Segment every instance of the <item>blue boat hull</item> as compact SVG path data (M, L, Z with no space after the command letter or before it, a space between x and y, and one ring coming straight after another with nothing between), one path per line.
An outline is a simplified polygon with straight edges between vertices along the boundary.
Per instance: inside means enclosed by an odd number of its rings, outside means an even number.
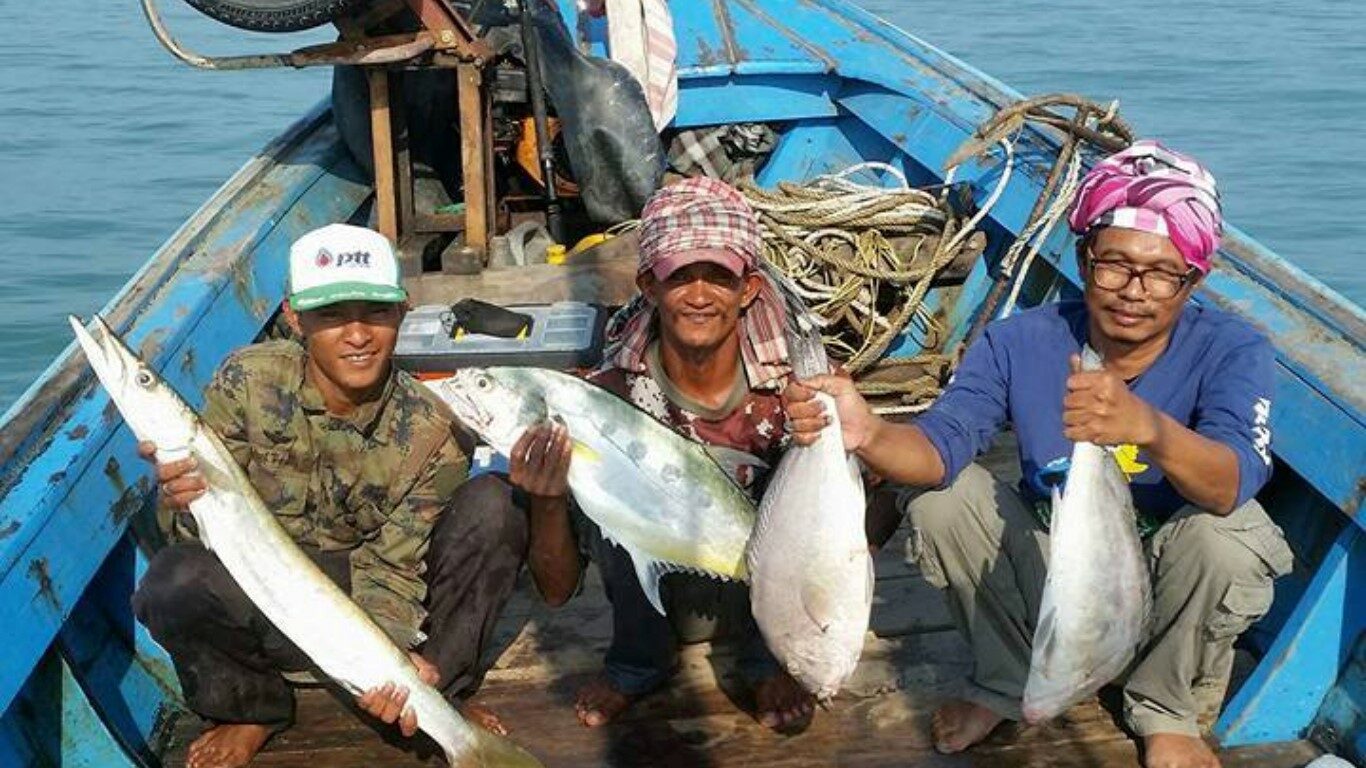
M69 347L6 415L0 437L0 614L7 650L0 667L0 765L155 765L167 725L179 710L170 662L129 615L128 597L155 539L153 532L129 524L145 518L153 494L148 469L134 454L133 439ZM1216 725L1216 735L1229 745L1298 739L1318 722L1339 722L1360 707L1360 674L1350 662L1366 621L1366 515L1360 508L1366 489L1366 314L1234 229L1198 300L1239 313L1277 344L1276 480L1262 497L1297 551L1297 573L1279 584L1274 607L1249 638L1264 659ZM673 4L681 67L679 127L754 121L785 123L783 138L759 178L761 184L804 179L869 160L892 163L918 185L939 183L946 158L995 110L1019 98L1011 89L846 3L830 0L717 0L709 3ZM283 295L285 257L291 240L319 224L364 218L372 189L340 143L327 110L320 106L254 159L166 243L106 308L104 315L192 404L227 351L257 338ZM962 344L995 282L1004 245L1025 225L1058 149L1056 136L1034 131L1021 144L1015 172L985 227L992 245L961 286L932 292L926 302L950 330L946 350ZM1078 281L1068 236L1060 232L1048 242L1021 292L1032 304L1076 295ZM983 196L1001 175L999 160L961 167L957 175ZM601 54L604 35L600 22L585 20L576 27ZM912 356L922 350L916 338L905 337L891 353ZM571 1L563 9L575 29Z

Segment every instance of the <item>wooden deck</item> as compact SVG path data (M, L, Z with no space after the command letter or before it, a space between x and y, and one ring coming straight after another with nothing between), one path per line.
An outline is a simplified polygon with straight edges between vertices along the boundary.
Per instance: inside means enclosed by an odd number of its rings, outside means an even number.
M953 692L969 664L966 646L953 629L941 595L903 562L903 536L896 537L877 558L878 581L872 626L857 676L804 734L785 738L758 725L749 714L751 704L731 668L731 658L723 645L697 644L684 648L681 671L672 685L640 702L617 723L596 731L580 727L572 710L573 692L597 670L609 637L609 608L595 576L569 605L554 611L543 607L524 584L507 609L499 634L500 655L478 697L503 717L517 741L552 767L647 766L701 768L740 766L989 766L1005 768L1139 766L1135 742L1117 726L1113 711L1093 701L1081 704L1055 723L1036 727L1007 726L967 754L945 757L934 752L928 737L932 709ZM300 690L297 726L275 738L253 765L262 767L440 766L433 747L405 747L393 732L379 730L349 710L344 698L325 688ZM1225 767L1287 768L1304 765L1320 752L1307 741L1223 752ZM184 745L196 735L197 723L181 725L176 752L166 765L182 765Z

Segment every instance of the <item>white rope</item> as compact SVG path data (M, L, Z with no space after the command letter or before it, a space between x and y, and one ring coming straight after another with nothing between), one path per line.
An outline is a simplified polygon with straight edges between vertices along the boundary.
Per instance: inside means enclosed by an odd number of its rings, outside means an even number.
M1025 280L1034 261L1049 238L1054 228L1066 215L1080 186L1081 170L1081 152L1074 152L1068 166L1064 180L1046 211L1030 228L1035 231L1018 238L1011 248L1014 258L1008 252L1005 267L1008 275L1026 242L1030 242L1030 250L1015 275L1009 296L998 315L999 319L1007 317L1012 313Z

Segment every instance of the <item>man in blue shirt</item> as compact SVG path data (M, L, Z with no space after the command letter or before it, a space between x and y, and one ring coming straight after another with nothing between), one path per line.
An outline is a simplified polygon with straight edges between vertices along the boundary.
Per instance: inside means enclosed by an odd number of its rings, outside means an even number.
M1142 142L1100 163L1084 180L1072 215L1085 300L1043 306L995 323L969 348L949 387L929 411L909 425L876 418L848 380L828 376L789 386L784 396L796 441L809 444L828 419L811 389L829 393L836 401L846 444L876 473L922 491L902 494L913 527L912 550L926 578L946 591L955 621L970 643L976 664L965 696L938 709L933 722L935 747L944 752L959 752L982 740L1003 720L1018 720L1047 564L1048 492L1064 478L1073 440L1113 446L1130 483L1154 579L1151 631L1123 682L1125 721L1143 739L1146 768L1216 768L1220 762L1200 738L1201 699L1222 699L1236 637L1269 608L1273 579L1291 569L1291 554L1280 532L1253 497L1269 477L1274 353L1266 339L1238 318L1188 302L1217 248L1222 223L1214 180L1199 164L1152 142ZM1018 489L1007 486L973 462L1008 421L1017 435L1023 477ZM1079 354L1088 344L1104 360L1102 371L1082 371Z

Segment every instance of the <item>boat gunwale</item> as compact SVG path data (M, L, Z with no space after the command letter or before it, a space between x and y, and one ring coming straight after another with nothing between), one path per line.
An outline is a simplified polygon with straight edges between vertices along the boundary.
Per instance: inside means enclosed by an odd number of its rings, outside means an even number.
M176 279L196 240L212 228L217 217L272 166L271 162L250 172L257 162L290 152L319 129L331 125L325 100L275 139L234 173L139 269L109 301L104 311L122 331L135 326L166 285ZM0 419L0 499L5 499L24 464L41 451L63 423L59 416L70 410L94 379L70 344ZM1340 330L1348 343L1359 349L1366 338L1355 331L1366 326L1366 312L1255 240L1232 228L1221 253L1231 267L1266 290L1268 296L1285 299L1310 321L1321 322L1326 330ZM1295 346L1277 347L1283 368L1306 379L1306 384L1323 392L1335 405L1346 409L1354 392L1351 387L1320 376L1319 371L1290 366ZM947 120L961 124L953 103L936 103L918 99ZM15 441L16 416L27 416L35 426L22 430ZM1058 142L1051 128L1034 132L1053 146ZM881 88L887 85L851 76L846 82L868 82ZM1051 264L1062 280L1072 280L1063 269ZM973 93L974 86L955 80ZM793 74L811 74L794 68ZM1211 291L1216 300L1225 296ZM241 176L244 180L241 186L234 186ZM40 426L41 434L30 434ZM984 75L982 83L993 82ZM845 77L837 71L831 75Z
M1310 314L1359 348L1366 347L1366 310L1250 235L1235 226L1228 226L1217 257L1239 266L1241 270L1270 290L1282 294L1298 308ZM805 4L816 4L877 34L879 39L909 57L929 65L940 75L995 109L999 109L1025 97L1019 91L951 54L847 0L798 0ZM1031 126L1035 135L1045 140L1054 148L1061 147L1062 133L1058 129L1042 126ZM888 80L869 82L900 92L898 84ZM1273 268L1290 280L1290 284L1276 281L1269 273ZM843 75L837 68L833 74Z
M323 99L250 158L165 240L97 313L122 337L157 296L159 290L174 280L196 243L225 212L286 156L331 122L331 109L327 99ZM64 421L63 414L95 379L73 339L0 418L0 499L5 499L34 455L39 452Z

